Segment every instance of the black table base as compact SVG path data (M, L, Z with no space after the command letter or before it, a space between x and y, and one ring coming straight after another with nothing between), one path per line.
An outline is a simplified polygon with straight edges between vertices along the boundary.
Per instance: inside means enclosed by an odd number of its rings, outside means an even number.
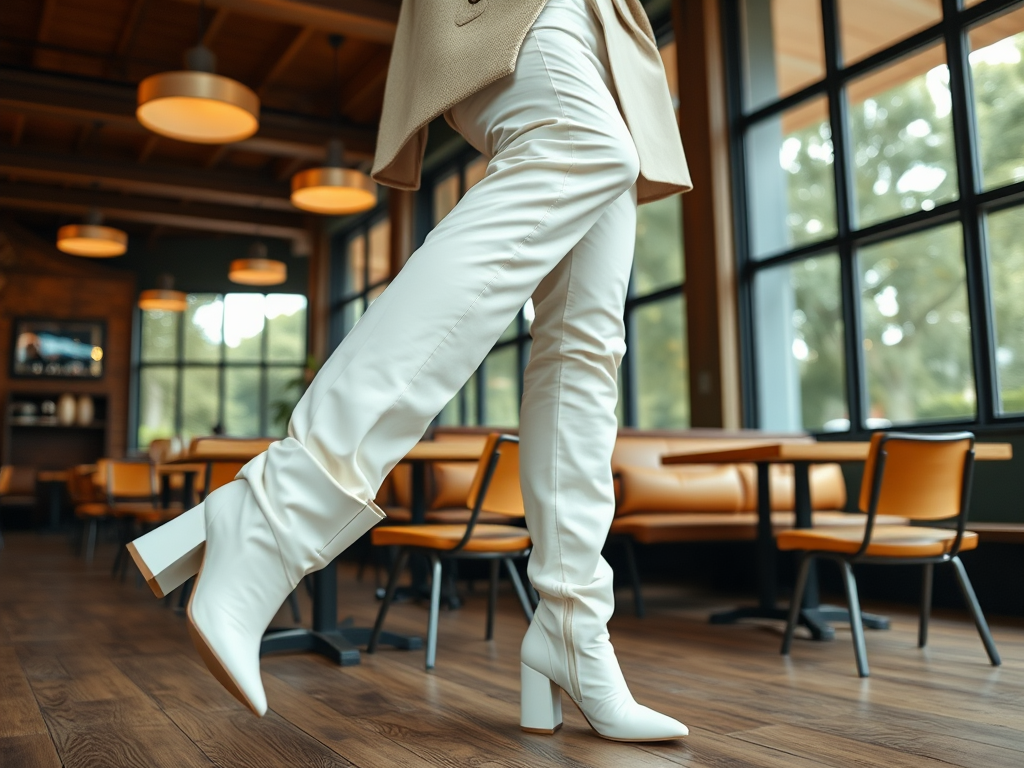
M342 666L352 666L360 663L359 646L368 642L372 629L354 627L350 618L339 624L337 617L337 563L333 561L324 568L313 575L313 628L271 629L262 637L260 655L282 652L311 652L319 654ZM381 635L380 642L398 649L411 650L422 648L422 638L410 637L388 632Z
M713 624L732 624L745 619L769 619L788 622L788 610L777 607L777 551L771 519L770 466L769 462L759 462L757 466L758 474L758 529L756 542L757 550L756 558L759 586L758 605L738 608L713 614L708 621ZM826 641L834 639L835 631L830 622L848 623L850 619L849 610L836 606L820 605L816 564L811 562L799 623L808 628L814 641ZM809 528L813 525L808 462L794 462L794 485L797 528ZM863 625L870 629L886 630L890 628L890 620L885 616L864 613Z

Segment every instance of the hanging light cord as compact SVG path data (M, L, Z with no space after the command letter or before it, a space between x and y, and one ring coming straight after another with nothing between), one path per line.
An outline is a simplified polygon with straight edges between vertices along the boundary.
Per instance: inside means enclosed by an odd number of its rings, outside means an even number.
M204 0L199 0L198 7L198 13L197 46L198 47L203 45L203 40L205 33L205 4Z

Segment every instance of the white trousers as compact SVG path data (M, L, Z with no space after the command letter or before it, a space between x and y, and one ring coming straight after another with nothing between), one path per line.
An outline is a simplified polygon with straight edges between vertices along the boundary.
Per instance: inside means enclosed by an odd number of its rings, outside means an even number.
M610 461L616 435L617 368L625 351L623 313L634 246L638 156L613 94L601 29L584 0L551 0L524 41L515 73L453 108L451 117L467 140L489 158L487 172L427 238L380 297L369 308L321 370L294 411L288 437L242 472L275 532L285 560L316 562L308 550L314 544L318 556L326 542L297 542L288 509L329 516L333 500L309 498L325 473L355 498L372 500L386 475L423 435L433 418L464 385L530 296L537 308L521 413L522 480L533 540L557 538L559 545L538 547L530 568L535 586L544 594L543 573L558 572L558 580L587 585L594 577L614 510ZM560 547L589 553L558 565L543 560L557 555Z

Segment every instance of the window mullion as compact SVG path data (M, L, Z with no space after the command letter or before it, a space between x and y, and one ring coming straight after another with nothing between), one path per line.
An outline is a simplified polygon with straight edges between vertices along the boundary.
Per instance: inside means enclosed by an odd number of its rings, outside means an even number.
M952 121L963 233L969 315L971 324L972 359L975 381L977 418L980 423L990 423L994 416L997 401L993 336L994 325L988 295L987 266L984 253L982 227L977 204L978 171L969 57L969 48L966 44L966 30L960 26L958 0L942 0L944 19L945 42L949 66Z
M867 387L861 335L859 283L855 254L851 238L853 228L852 195L853 174L851 162L849 122L845 90L839 71L841 64L840 22L836 0L821 0L828 99L835 181L837 240L841 272L840 283L844 330L845 376L847 403L851 432L863 429L866 411Z

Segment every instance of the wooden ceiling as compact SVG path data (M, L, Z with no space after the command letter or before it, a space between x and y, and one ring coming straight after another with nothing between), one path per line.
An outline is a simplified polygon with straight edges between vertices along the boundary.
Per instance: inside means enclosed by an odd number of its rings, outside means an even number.
M324 161L326 141L338 134L346 144L346 162L367 167L372 157L390 51L400 0L209 0L205 3L202 42L217 55L217 72L253 87L261 98L261 128L249 140L222 146L192 144L160 137L145 130L134 118L136 85L148 75L182 68L183 52L199 40L199 0L1 0L0 5L0 206L42 223L70 220L96 205L112 223L163 231L217 231L292 239L301 253L309 219L288 203L288 181L294 172ZM335 33L344 37L338 53L340 88L333 87L334 55L328 38Z

